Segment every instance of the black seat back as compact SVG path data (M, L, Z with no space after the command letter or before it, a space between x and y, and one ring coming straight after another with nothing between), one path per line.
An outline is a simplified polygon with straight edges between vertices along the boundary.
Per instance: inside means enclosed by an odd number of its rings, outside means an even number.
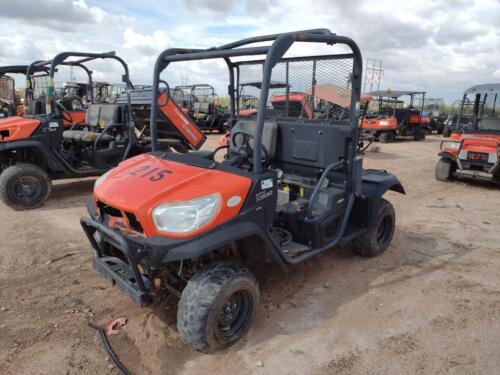
M319 171L324 169L330 165L346 158L348 141L352 136L353 131L345 122L333 123L326 123L316 120L299 121L287 119L277 119L278 131L277 153L273 164L288 173L292 173L300 175L316 175Z
M88 126L104 128L112 124L119 124L123 122L122 117L121 105L117 104L90 104L87 109L86 114L86 118L85 122Z

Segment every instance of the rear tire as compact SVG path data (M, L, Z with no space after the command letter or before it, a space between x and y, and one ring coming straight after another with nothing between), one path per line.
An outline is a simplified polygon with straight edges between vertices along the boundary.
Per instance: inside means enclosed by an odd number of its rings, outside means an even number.
M177 328L182 339L197 350L208 353L231 346L243 337L254 319L257 309L260 294L258 284L255 278L248 269L235 262L216 262L208 265L196 273L188 282L186 287L182 293L177 312Z
M5 169L0 176L0 197L5 204L16 210L20 210L31 209L39 207L46 201L50 194L51 190L51 181L46 171L34 164L23 163L19 163Z
M437 162L435 172L435 176L438 181L445 182L450 180L451 178L452 173L453 169L453 162L447 159L443 158L442 158Z
M353 240L354 251L358 254L364 257L372 257L377 256L385 252L391 243L395 228L395 212L391 203L383 198L380 198L381 200L374 226L366 233Z
M379 135L379 141L382 143L390 143L394 142L395 138L395 136L394 132L384 132Z

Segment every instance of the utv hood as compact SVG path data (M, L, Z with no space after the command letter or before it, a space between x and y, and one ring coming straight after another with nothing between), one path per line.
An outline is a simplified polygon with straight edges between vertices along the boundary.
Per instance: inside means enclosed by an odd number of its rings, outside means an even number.
M498 149L500 145L500 134L477 133L467 134L453 133L450 139L453 140L462 141L462 150L477 152L488 153L492 153L496 154Z
M6 142L10 141L21 140L30 137L40 124L39 120L15 116L16 117L10 117L0 120L0 142Z
M127 160L108 173L105 178L94 190L94 200L120 211L124 216L128 213L134 214L144 229L145 235L150 236L157 234L151 216L153 209L163 203L188 201L216 193L220 194L221 199L219 212L213 224L214 226L236 215L244 202L251 185L251 179L249 178L214 169L201 168L167 160L151 154L145 154Z

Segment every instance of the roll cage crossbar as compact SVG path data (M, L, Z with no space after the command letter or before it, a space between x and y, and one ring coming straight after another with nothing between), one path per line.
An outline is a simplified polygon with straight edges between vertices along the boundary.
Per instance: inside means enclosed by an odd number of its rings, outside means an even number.
M153 81L153 96L150 125L151 129L152 151L158 150L157 124L157 100L160 90L160 73L167 68L170 63L175 62L221 58L225 60L229 70L230 116L235 118L235 102L234 98L235 88L234 67L238 64L230 58L259 55L266 55L264 62L262 84L259 101L261 103L267 103L271 81L272 70L295 42L319 43L331 45L336 44L343 44L349 47L352 52L353 62L351 99L349 125L352 129L353 139L350 145L346 161L352 174L354 166L353 160L356 154L358 134L358 123L357 119L361 92L362 58L360 50L356 43L350 38L336 35L327 29L316 29L253 37L209 49L188 49L174 48L163 51L156 60ZM261 149L265 112L265 106L259 106L257 113L253 162L254 166L253 173L257 175L261 173ZM253 44L262 42L272 42L267 46L243 47Z
M5 75L12 74L21 74L26 75L27 70L29 66L27 65L14 65L12 66L4 66L0 67L0 77ZM49 67L41 67L37 70L33 71L33 73L42 72L48 75L49 71Z
M29 65L26 71L26 81L27 83L25 91L25 111L29 102L33 95L33 89L31 83L31 77L34 72L41 70L48 71L49 76L47 89L46 108L47 114L52 113L52 103L54 99L54 75L57 70L57 66L75 66L84 70L88 76L88 80L91 102L94 100L93 93L92 75L93 73L90 69L86 67L85 63L95 60L102 59L112 59L117 61L122 65L124 72L121 79L125 83L127 91L134 88L130 80L129 70L126 62L113 51L109 52L103 53L69 52L64 52L60 53L50 60L36 61ZM77 58L74 60L66 60L70 58Z

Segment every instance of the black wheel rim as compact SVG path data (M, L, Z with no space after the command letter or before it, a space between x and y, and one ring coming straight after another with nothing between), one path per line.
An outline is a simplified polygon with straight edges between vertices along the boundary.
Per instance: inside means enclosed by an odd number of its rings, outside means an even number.
M391 217L392 216L387 215L382 218L377 231L377 240L378 244L382 246L386 244L390 239L392 233L393 227L393 221Z
M223 305L218 318L218 335L225 341L232 338L248 326L251 318L254 304L251 294L247 291L242 290L234 293L227 299Z
M42 187L39 181L36 177L32 176L21 176L16 179L12 185L12 192L15 197L20 201L24 203L31 203L37 200L42 193Z

